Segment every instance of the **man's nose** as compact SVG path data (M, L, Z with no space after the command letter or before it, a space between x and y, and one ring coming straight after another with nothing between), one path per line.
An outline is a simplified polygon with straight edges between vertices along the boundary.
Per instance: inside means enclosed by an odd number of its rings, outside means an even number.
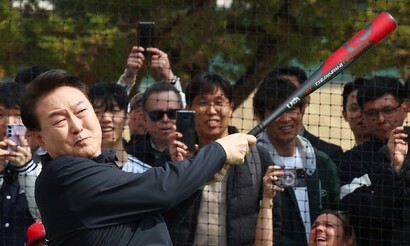
M83 129L82 120L77 117L78 116L72 115L71 120L71 129L72 133L76 134L82 131Z
M111 112L107 111L101 114L101 120L102 122L111 121L113 120L114 114Z

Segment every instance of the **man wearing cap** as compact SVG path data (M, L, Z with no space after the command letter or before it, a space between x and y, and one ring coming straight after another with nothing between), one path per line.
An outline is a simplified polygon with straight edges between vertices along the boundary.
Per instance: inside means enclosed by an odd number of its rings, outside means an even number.
M45 230L41 220L39 220L37 221L31 225L29 227L27 230L27 246L44 246L46 245Z

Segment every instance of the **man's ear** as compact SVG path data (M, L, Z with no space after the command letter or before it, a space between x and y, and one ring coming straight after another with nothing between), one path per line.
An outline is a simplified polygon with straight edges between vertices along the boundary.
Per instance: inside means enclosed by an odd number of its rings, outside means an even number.
M43 150L47 151L47 149L45 143L42 138L41 134L37 131L35 132L31 132L32 136L41 148Z
M348 118L347 117L346 111L342 111L342 115L345 121L347 121Z
M230 113L229 117L232 117L234 109L234 102L230 102L229 105L230 109Z
M263 121L264 118L260 116L262 115L258 114L260 113L254 112L254 117L255 119L258 123Z

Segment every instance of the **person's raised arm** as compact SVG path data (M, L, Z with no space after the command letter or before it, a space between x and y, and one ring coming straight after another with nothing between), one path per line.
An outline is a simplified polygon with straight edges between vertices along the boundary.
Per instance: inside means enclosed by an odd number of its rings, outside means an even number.
M143 54L144 48L136 46L134 46L131 50L129 55L127 59L126 69L125 69L123 74L120 77L117 83L118 84L126 88L127 92L128 95L136 83L136 79L138 72L144 64L145 58ZM138 84L137 87L139 86Z
M273 222L273 217L272 215L274 206L273 199L276 195L276 191L282 192L283 188L275 185L274 182L278 180L278 177L283 176L284 173L279 166L269 166L263 178L263 196L261 201L260 199L260 206L257 223L256 230L255 242L255 246L272 246L274 238L273 237L274 233Z
M151 58L150 63L151 61L150 67L157 72L157 73L162 79L168 83L172 84L179 92L182 102L184 108L186 104L185 94L183 93L180 78L174 74L171 68L171 66L167 53L166 53L159 49L157 48L151 47L146 49L151 53Z
M391 166L396 172L400 171L402 167L408 151L408 145L407 141L408 135L404 132L404 128L405 127L401 126L392 130L387 145L389 151L390 159L391 163L390 161Z

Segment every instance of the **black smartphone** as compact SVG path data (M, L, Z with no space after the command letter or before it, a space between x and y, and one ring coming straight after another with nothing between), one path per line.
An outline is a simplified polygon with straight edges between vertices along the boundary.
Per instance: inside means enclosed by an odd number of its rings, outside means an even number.
M137 45L142 47L145 49L151 47L153 47L153 43L154 31L155 22L145 21L140 21L142 22L138 22L137 30L138 34L138 41ZM148 57L149 53L145 50L144 52L144 56Z
M193 150L195 149L195 145L197 142L197 134L195 128L195 111L191 110L178 110L177 112L176 121L176 125L177 131L183 134L183 138L179 139L178 140L182 142L187 146L189 150Z

